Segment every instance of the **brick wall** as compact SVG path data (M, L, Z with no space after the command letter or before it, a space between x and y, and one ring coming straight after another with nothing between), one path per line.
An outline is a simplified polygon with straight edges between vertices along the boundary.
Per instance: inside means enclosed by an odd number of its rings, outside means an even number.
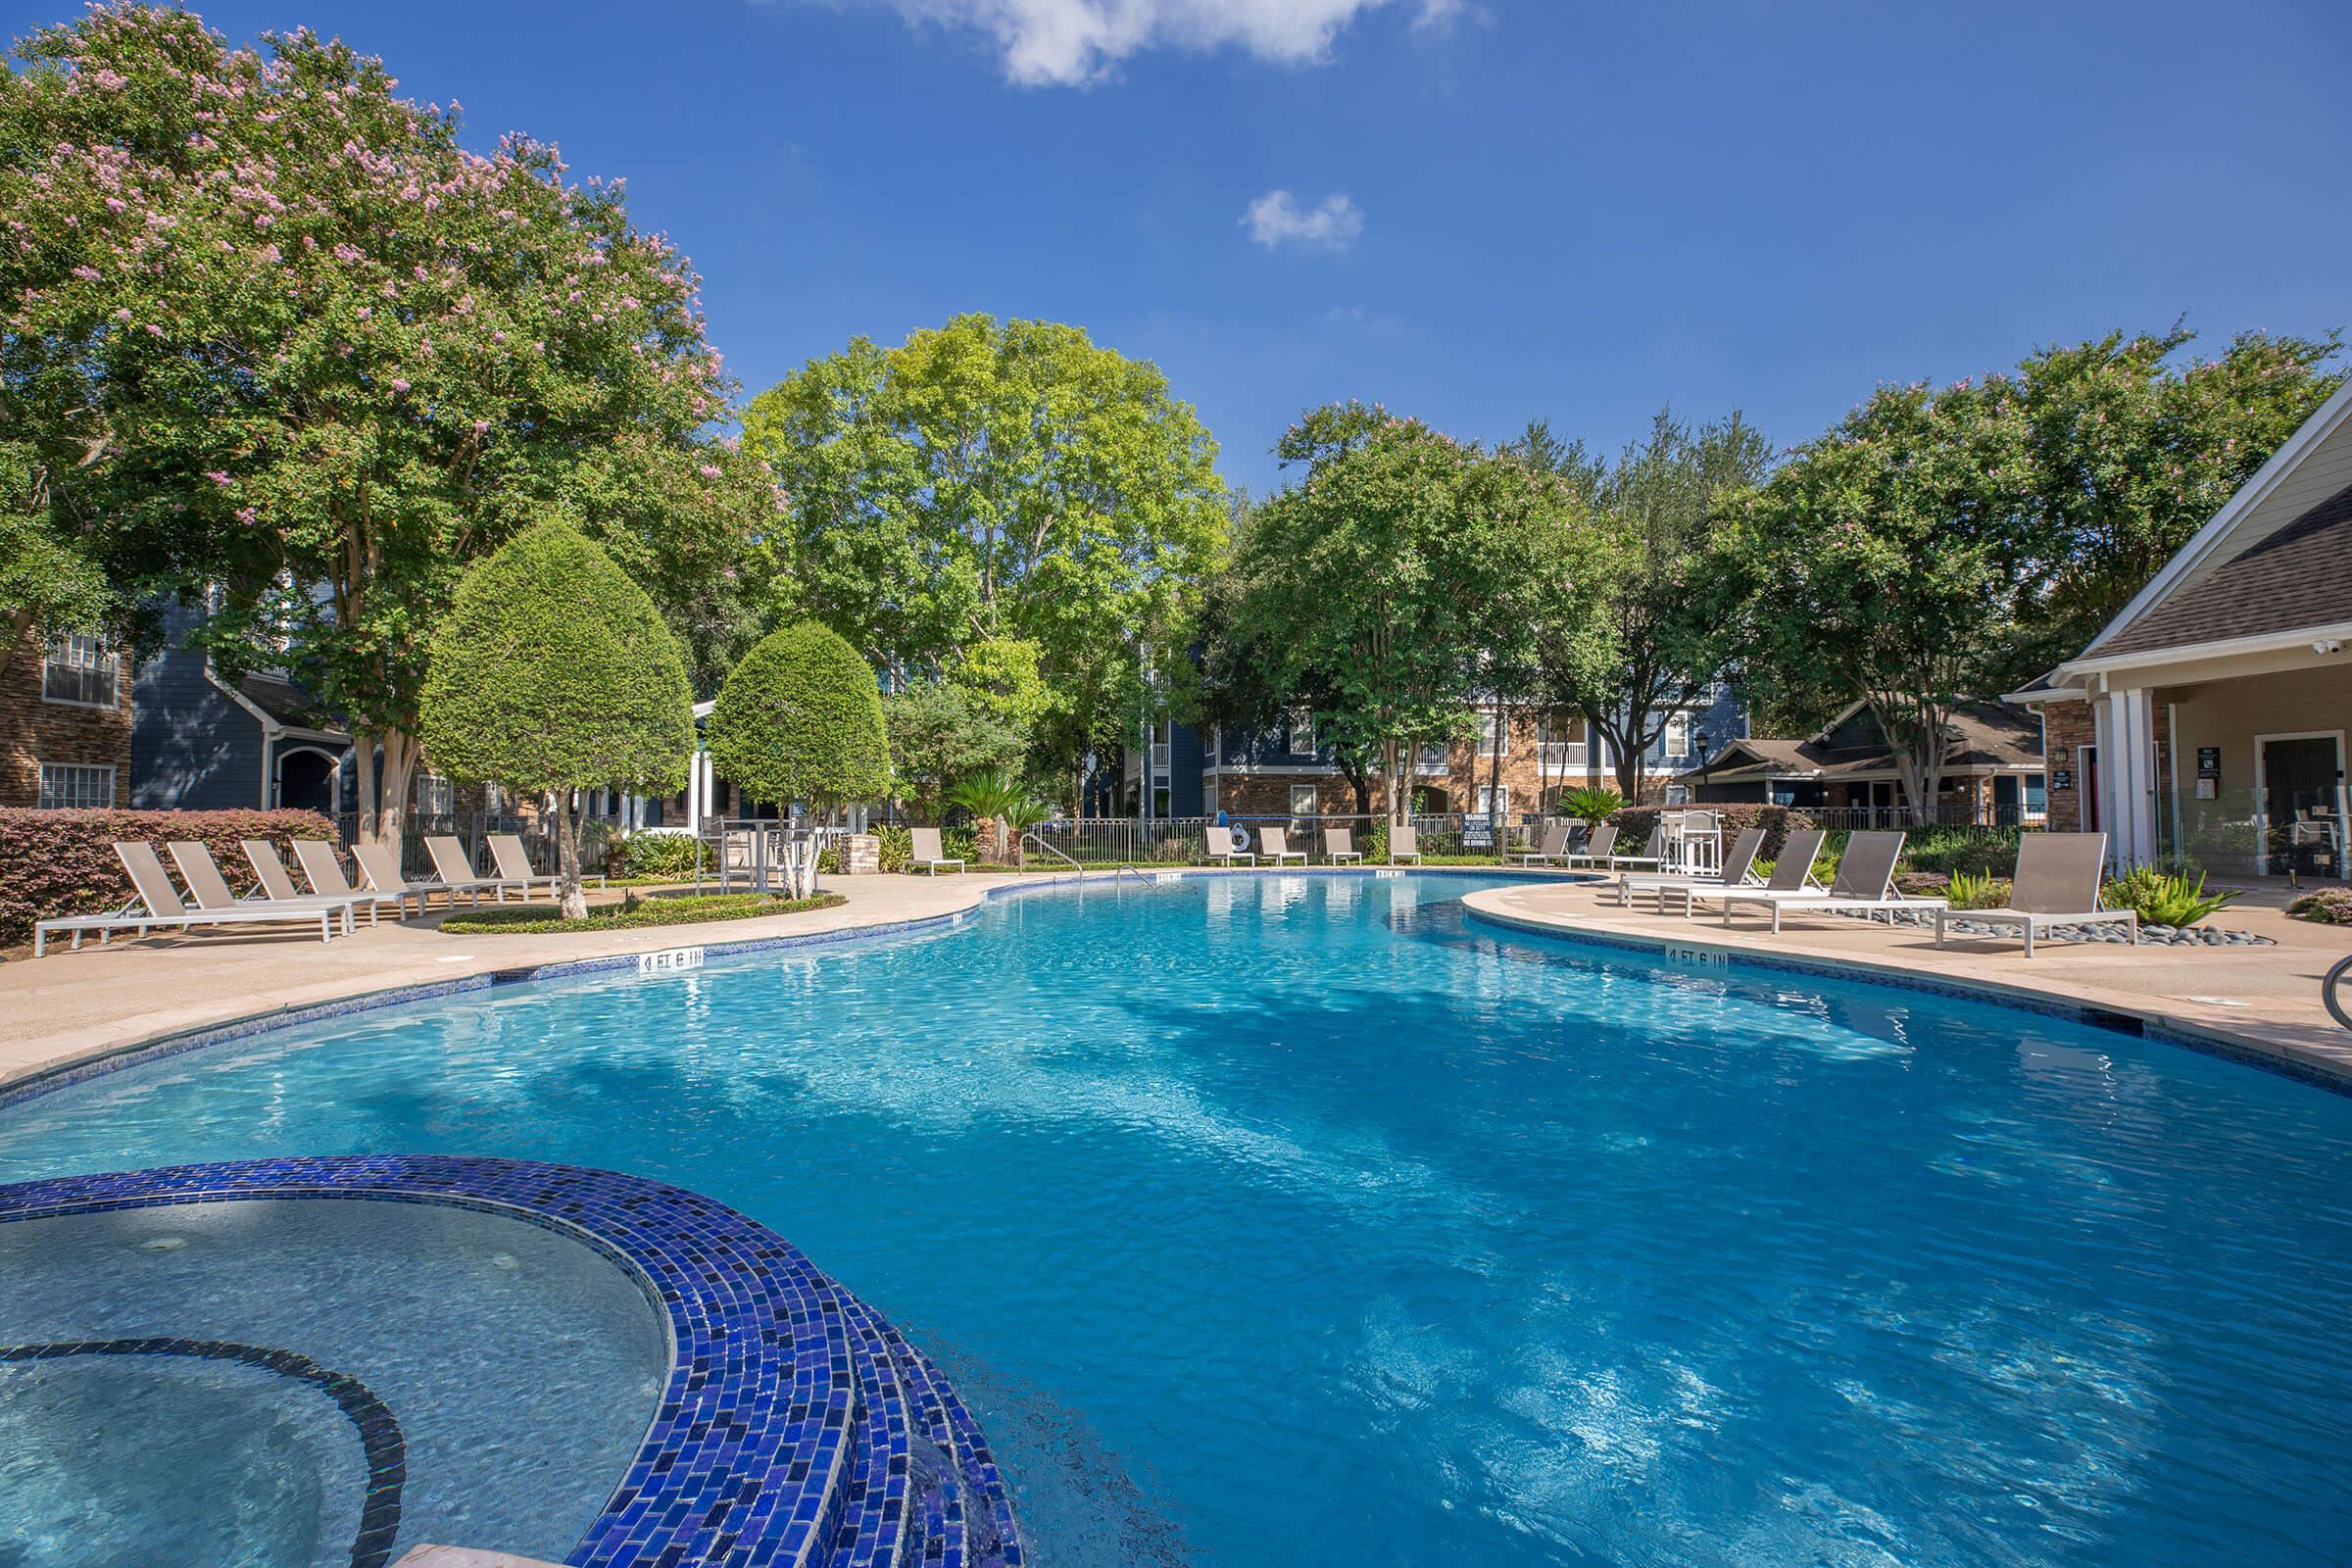
M2092 706L2088 701L2054 701L2041 706L2046 727L2047 804L2046 825L2051 831L2068 832L2081 831L2084 825L2083 795L2090 781L2083 775L2079 748L2094 744Z
M18 646L0 677L0 807L32 807L38 804L38 771L40 762L113 766L116 770L116 803L127 804L130 778L131 714L127 664L118 676L116 705L110 710L51 703L42 700L43 644L28 634Z
M1539 752L1539 723L1534 715L1514 715L1499 768L1499 781L1508 793L1508 810L1515 817L1555 804L1560 793L1588 783L1586 765L1556 759L1546 769ZM1335 771L1318 774L1220 774L1215 807L1236 815L1291 814L1291 787L1312 785L1317 791L1317 810L1323 814L1352 814L1358 809L1354 791L1344 776ZM1477 808L1481 791L1493 781L1495 759L1480 755L1476 742L1464 741L1449 746L1445 771L1413 771L1411 786L1428 800L1427 809L1466 813ZM1386 811L1386 788L1376 779L1372 791L1372 811ZM1582 740L1581 723L1569 733Z

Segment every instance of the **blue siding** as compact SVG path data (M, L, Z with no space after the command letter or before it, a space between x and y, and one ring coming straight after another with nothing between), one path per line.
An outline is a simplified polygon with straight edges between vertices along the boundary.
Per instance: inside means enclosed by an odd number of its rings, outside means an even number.
M210 682L205 656L184 646L187 634L202 623L202 612L174 604L166 612L166 648L140 663L134 679L130 806L150 809L254 808L266 804L262 777L264 738L261 721Z

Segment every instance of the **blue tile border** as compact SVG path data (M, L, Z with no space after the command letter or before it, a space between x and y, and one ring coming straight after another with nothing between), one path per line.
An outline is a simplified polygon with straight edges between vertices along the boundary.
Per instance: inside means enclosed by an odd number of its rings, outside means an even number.
M278 1158L85 1175L0 1186L0 1221L215 1200L354 1199L432 1203L509 1214L574 1237L623 1267L666 1319L673 1344L669 1378L641 1446L599 1515L564 1561L573 1568L661 1563L678 1568L937 1562L959 1568L1019 1568L1024 1558L1006 1489L977 1429L928 1359L779 1235L714 1200L665 1183L601 1170L488 1157L394 1155ZM927 1468L917 1476L908 1460L906 1388L912 1384L927 1411Z
M2352 1096L2352 1076L2301 1057L2267 1051L2159 1015L2121 1012L2089 1004L1935 975L1852 964L1837 958L1760 953L1706 944L1699 938L1651 937L1562 926L1464 905L1466 919L1519 936L1614 950L1673 960L1699 954L1703 961L1835 980L1968 1001L2058 1018L2221 1057L2340 1095Z

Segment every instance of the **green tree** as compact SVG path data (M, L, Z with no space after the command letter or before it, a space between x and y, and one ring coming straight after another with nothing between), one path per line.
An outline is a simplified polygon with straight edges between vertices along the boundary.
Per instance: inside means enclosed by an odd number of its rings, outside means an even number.
M432 639L418 711L422 737L439 766L460 779L552 793L556 803L564 914L577 918L587 912L580 878L580 816L573 808L573 792L599 788L664 795L683 786L694 748L693 698L682 654L653 601L603 550L562 519L532 527L466 569Z
M956 781L978 771L1018 768L1027 738L983 710L962 686L923 676L886 698L884 705L894 777L919 816L935 820Z
M1221 556L1226 533L1213 441L1154 367L1096 346L1077 327L966 315L886 350L860 337L754 399L745 416L745 449L773 466L790 503L768 538L771 575L788 610L828 623L893 675L950 672L970 644L1004 637L1036 644L1043 680L1064 699L1061 718L1043 728L1058 747L1082 749L1086 736L1134 717L1106 710L1124 695L1112 669L1134 662L1137 628L1165 622Z
M2323 368L2340 351L2337 333L2315 339L2249 333L2236 337L2219 359L2181 358L2195 334L2178 324L2165 333L2122 334L2038 351L2003 380L2025 407L2027 462L2014 501L2030 533L2046 588L2023 606L2021 663L2040 669L2077 654L2343 380Z
M1892 749L1903 794L1915 822L1933 822L1958 701L2005 689L2018 672L2016 627L2040 578L2013 498L2027 466L2028 422L2022 403L2004 382L1884 387L1825 435L1801 449L1742 507L1732 549L1749 593L1739 623L1743 681L1762 705L1820 717L1858 698L1867 703Z
M22 43L25 69L0 77L0 429L29 449L40 519L55 550L89 562L120 595L165 584L214 597L205 640L227 671L281 662L293 644L307 681L355 730L365 832L396 834L412 772L429 637L465 566L554 508L600 540L701 645L732 564L775 493L756 463L709 435L729 389L705 336L693 270L661 239L631 227L618 184L567 182L554 148L514 136L486 158L460 145L458 115L401 98L381 63L306 31L267 36L264 50L233 48L185 12L113 3Z
M822 811L885 798L890 790L889 748L875 671L844 639L820 623L802 622L770 634L748 653L720 686L708 725L708 744L714 770L735 782L751 798L781 807L800 802Z
M1551 445L1551 465L1571 489L1592 495L1601 536L1588 559L1606 602L1598 629L1575 614L1562 621L1569 634L1539 624L1538 682L1550 701L1577 708L1614 757L1617 787L1630 799L1642 799L1644 757L1677 710L1692 702L1722 674L1731 652L1725 604L1712 589L1723 578L1718 516L1768 473L1771 446L1740 414L1694 428L1660 411L1645 441L1630 445L1613 466L1596 465L1581 448Z
M1519 635L1520 595L1552 551L1572 546L1573 500L1558 477L1516 460L1498 460L1415 422L1359 405L1340 405L1310 413L1276 449L1286 462L1305 465L1304 479L1263 503L1236 553L1227 639L1267 662L1258 690L1311 706L1319 735L1348 756L1379 759L1392 822L1408 814L1411 749L1425 740L1459 733L1500 655Z

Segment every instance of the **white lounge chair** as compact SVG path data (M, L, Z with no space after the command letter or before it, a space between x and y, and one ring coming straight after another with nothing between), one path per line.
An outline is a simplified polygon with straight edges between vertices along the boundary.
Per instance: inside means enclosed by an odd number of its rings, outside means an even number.
M1849 837L1831 887L1825 894L1807 889L1788 891L1769 887L1727 890L1722 895L1725 925L1730 925L1734 907L1744 903L1768 906L1772 911L1772 931L1779 933L1786 908L1836 912L1887 913L1890 925L1896 912L1916 911L1929 912L1948 906L1945 900L1893 895L1889 889L1905 837L1901 831L1856 832Z
M411 895L417 899L419 913L424 911L429 894L444 893L453 908L459 892L467 892L474 906L479 905L479 883L464 886L435 881L416 881L406 878L401 869L399 845L380 843L354 845L352 853L369 886L382 893Z
M1287 847L1286 833L1283 828L1267 826L1260 829L1258 836L1258 857L1278 866L1295 858L1303 867L1308 863L1308 854L1302 850L1292 850Z
M2106 836L2103 832L2062 833L2039 832L2023 835L2013 880L2010 905L2004 908L1958 910L1939 908L1936 916L1936 946L1944 947L1947 921L1953 919L2021 926L2026 958L2034 956L2036 933L2064 926L2124 924L2134 947L2139 942L2137 911L2100 908L2099 896L2105 858Z
M1636 855L1613 853L1606 858L1607 869L1616 870L1631 866L1645 866L1654 871L1663 870L1665 831L1662 823L1653 828L1643 850Z
M942 866L953 867L958 874L966 870L965 859L945 856L941 830L936 827L912 827L910 831L911 849L906 869L909 874L919 869L934 876Z
M1352 849L1352 829L1345 827L1323 828L1322 834L1325 857L1329 863L1337 865L1352 862L1361 863L1363 856Z
M1417 828L1410 824L1398 824L1390 829L1388 860L1393 864L1407 860L1420 864L1423 858L1417 840Z
M1561 860L1567 854L1568 837L1573 824L1563 818L1546 825L1537 846L1533 849L1517 852L1513 857L1523 864L1547 863Z
M305 898L270 840L241 840L241 847L263 890L273 900L287 901ZM394 907L396 921L400 916L405 903L400 898L381 895L369 890L353 890L345 882L340 889L316 890L315 897L348 897L356 907L365 906L369 910L371 925L378 923L378 909L387 904ZM332 850L324 841L309 841L315 844L331 858ZM298 858L303 841L296 841Z
M1668 873L1621 875L1616 884L1620 906L1631 906L1635 891L1648 891L1656 893L1658 911L1663 914L1669 894L1680 894L1686 918L1691 914L1695 897L1755 883L1751 868L1765 837L1763 828L1746 828L1735 839L1719 875L1688 875Z
M218 910L187 907L150 844L142 842L117 842L113 846L132 883L135 897L118 909L101 914L54 917L34 923L34 956L44 956L47 940L52 934L72 933L72 947L77 951L86 932L97 931L103 946L115 930L148 931L161 927L192 928L198 925L284 923L292 919L318 919L320 941L330 941L336 913L325 906L295 911L264 901Z
M1604 867L1611 858L1618 832L1614 824L1601 823L1594 826L1582 846L1573 850L1564 850L1560 858L1563 863L1572 867L1581 862Z
M424 910L423 896L400 889L386 890L374 889L355 890L345 874L334 846L322 840L296 840L293 845L297 864L315 893L321 895L364 893L380 903L388 902L395 906L395 919L404 918L408 900L415 897L419 914Z
M485 877L479 874L462 841L453 835L427 837L425 844L439 882L448 888L472 892L477 899L482 890L494 891L498 902L505 903L508 889L514 888L527 898L528 882L497 876Z
M1212 863L1230 866L1237 861L1246 861L1253 867L1257 862L1257 856L1249 850L1241 848L1237 830L1225 824L1211 823L1204 830L1204 857Z
M562 880L560 873L541 874L533 869L527 850L517 834L488 834L487 842L499 879L522 889L521 896L526 902L537 887L545 886L552 894L560 891ZM600 888L605 885L606 877L600 873L594 879Z
M369 900L360 897L302 895L297 893L282 901L270 896L266 886L243 900L231 891L205 844L192 841L172 841L167 847L197 906L208 911L273 906L289 916L302 915L322 907L338 916L347 935L356 930L353 911L360 905L369 906L371 924L375 923L374 909Z

